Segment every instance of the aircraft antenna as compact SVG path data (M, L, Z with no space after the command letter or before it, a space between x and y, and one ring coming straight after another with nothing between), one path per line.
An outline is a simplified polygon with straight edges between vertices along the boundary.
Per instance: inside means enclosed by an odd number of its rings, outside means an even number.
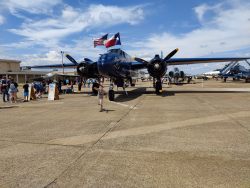
M163 58L163 51L161 51L161 58Z

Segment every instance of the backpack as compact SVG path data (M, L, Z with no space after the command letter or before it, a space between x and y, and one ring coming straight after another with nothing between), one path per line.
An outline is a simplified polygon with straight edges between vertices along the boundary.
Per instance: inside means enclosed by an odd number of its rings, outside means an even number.
M15 89L16 88L14 83L11 83L10 85L10 89Z

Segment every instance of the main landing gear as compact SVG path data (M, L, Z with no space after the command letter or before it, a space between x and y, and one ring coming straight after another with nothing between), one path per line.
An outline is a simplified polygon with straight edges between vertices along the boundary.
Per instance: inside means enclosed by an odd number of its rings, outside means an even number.
M113 79L110 79L110 83L109 94L108 92L109 99L110 101L114 101L115 96L113 88Z

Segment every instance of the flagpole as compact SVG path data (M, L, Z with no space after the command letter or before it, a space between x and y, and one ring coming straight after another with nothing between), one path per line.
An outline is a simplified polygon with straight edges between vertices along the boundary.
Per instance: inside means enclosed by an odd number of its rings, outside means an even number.
M119 33L119 35L121 46L122 51L123 49L121 39L120 35L120 31Z

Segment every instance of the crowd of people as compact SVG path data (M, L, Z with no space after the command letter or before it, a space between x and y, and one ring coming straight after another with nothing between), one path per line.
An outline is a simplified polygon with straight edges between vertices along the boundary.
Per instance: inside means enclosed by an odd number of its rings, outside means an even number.
M3 76L2 78L0 87L1 87L0 91L2 95L3 99L3 102L8 102L15 103L13 102L17 103L17 99L18 85L11 76L7 79L6 76Z
M3 102L6 102L17 103L17 99L18 85L14 80L14 78L10 76L9 75L9 79L5 76L4 75L0 81L0 94L2 94ZM32 84L34 89L35 89L36 97L38 98L42 98L42 94L46 92L46 88L47 86L49 90L49 84L53 83L56 84L56 85L60 93L62 90L63 81L59 78L54 77L54 79L53 80L49 79L46 81L44 80L40 83L34 81ZM75 82L77 87L78 87L80 83L82 87L87 87L89 88L91 83L93 84L97 82L96 79L83 79L81 83L79 78L76 78ZM28 101L29 91L29 86L26 80L23 86L24 94L24 98L23 102L27 102ZM65 82L67 86L68 89L70 84L71 89L73 89L73 87L74 81L73 81L68 78L67 77Z

